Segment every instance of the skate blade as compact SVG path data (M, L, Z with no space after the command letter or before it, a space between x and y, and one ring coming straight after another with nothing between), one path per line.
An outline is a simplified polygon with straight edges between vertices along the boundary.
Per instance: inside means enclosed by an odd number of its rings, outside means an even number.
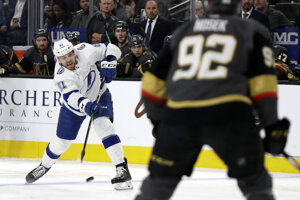
M133 186L130 180L128 181L119 183L115 183L114 185L114 189L117 190L132 190L133 188Z

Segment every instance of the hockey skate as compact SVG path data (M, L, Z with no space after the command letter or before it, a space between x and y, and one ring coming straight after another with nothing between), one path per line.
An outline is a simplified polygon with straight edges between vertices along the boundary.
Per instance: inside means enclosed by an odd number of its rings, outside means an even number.
M116 177L111 180L111 182L116 190L129 190L133 189L133 186L131 182L131 176L129 171L128 169L127 160L125 157L125 162L120 164L116 166Z
M40 178L49 171L50 168L48 168L44 167L41 163L40 165L27 174L26 178L26 182L28 183L32 183L39 179Z

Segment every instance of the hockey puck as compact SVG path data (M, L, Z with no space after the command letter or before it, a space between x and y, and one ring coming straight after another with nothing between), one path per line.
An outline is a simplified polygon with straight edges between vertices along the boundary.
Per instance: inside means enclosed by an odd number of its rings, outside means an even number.
M90 182L94 180L94 177L92 176L88 178L87 177L86 182Z

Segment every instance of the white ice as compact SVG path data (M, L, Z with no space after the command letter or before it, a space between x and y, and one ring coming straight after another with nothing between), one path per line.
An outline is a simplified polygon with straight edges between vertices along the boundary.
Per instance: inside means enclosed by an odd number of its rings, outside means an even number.
M58 200L113 200L133 200L138 193L143 179L148 173L147 166L141 165L129 165L133 180L134 189L129 191L115 191L110 183L110 179L115 175L115 168L109 163L90 162L68 161L58 161L45 176L33 184L25 184L25 175L39 164L41 160L2 158L0 161L0 200ZM227 178L225 170L203 169L195 169L191 177L183 179L173 196L171 200L225 200L242 200L244 199L237 187L235 180ZM272 173L274 184L274 189L277 200L300 200L300 174ZM89 176L94 176L94 181L87 183L86 180Z

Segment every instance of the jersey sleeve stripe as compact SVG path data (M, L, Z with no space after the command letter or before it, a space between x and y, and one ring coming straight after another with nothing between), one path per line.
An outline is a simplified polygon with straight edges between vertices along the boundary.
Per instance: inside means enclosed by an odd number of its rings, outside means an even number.
M253 102L257 102L263 99L268 98L277 98L277 92L266 92L268 93L264 93L254 97L252 99Z
M143 93L148 94L158 99L164 99L164 100L168 99L166 94L166 90L165 81L162 80L157 77L153 74L149 72L146 72L143 77L142 80L142 89Z
M13 68L14 68L16 72L21 73L26 73L26 71L17 63L16 62L14 66L13 64Z
M153 101L158 103L165 104L167 101L167 99L162 99L150 94L150 93L145 92L147 91L142 90L142 96Z
M287 73L287 71L280 63L276 63L273 65L285 73Z
M173 101L169 100L166 105L170 108L176 109L187 108L195 108L213 106L227 103L236 102L242 102L250 105L252 103L251 99L246 96L237 94L230 94L232 95L227 95L215 98L213 98L205 100L200 100L180 101Z
M69 97L72 93L76 92L74 93L79 92L79 90L74 90L67 93L64 93L63 96L63 100L64 98L65 102L68 102Z
M273 94L270 96L274 97L277 92L277 79L276 75L270 74L266 74L268 75L262 75L256 76L250 79L249 82L250 95L251 99L255 98L261 95L264 96L264 94ZM265 97L269 96L270 95L265 95Z

